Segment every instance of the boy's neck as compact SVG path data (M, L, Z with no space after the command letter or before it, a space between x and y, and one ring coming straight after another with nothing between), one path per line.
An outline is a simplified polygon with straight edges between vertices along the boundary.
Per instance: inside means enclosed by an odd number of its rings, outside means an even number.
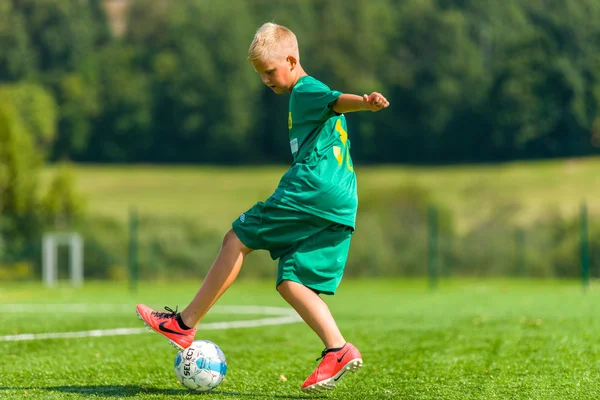
M300 65L297 65L297 66L294 71L296 72L295 74L295 78L292 85L290 87L289 91L291 92L294 87L300 78L301 78L308 75Z

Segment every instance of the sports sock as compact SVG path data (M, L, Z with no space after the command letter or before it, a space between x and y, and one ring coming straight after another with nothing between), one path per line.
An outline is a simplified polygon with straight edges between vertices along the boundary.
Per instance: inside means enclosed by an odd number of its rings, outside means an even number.
M177 315L176 319L181 329L187 330L192 329L186 325L183 321L180 314L181 313L177 313Z
M325 349L325 353L333 352L337 352L341 350L346 346L344 344L344 346L336 348L329 348Z
M317 358L316 361L318 361L324 357L329 353L332 352L337 352L341 350L346 346L344 344L344 346L337 348L328 348L324 349L321 353L321 357Z

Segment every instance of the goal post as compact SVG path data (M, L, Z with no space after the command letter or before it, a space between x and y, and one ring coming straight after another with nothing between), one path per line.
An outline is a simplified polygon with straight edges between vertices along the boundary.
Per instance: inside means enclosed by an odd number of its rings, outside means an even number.
M43 235L42 242L42 273L45 284L50 287L54 287L58 277L58 271L57 267L59 246L64 245L68 246L69 250L69 272L71 283L75 286L81 286L83 283L83 239L78 233L70 232L48 232Z

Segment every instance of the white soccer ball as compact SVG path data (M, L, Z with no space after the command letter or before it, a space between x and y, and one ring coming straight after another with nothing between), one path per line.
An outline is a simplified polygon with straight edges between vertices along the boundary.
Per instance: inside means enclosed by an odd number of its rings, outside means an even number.
M225 356L221 349L213 342L205 340L195 340L190 347L180 351L176 354L174 367L177 378L184 386L191 390L199 392L206 392L211 390L218 386L226 375L227 367Z

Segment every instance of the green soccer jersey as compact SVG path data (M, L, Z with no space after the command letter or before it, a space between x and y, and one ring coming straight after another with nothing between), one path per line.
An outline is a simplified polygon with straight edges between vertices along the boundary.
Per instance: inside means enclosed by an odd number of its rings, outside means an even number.
M331 106L342 93L332 90L321 82L310 76L303 76L297 82L290 95L288 121L290 144L293 161L291 168L284 175L272 197L295 208L331 221L350 226L354 229L358 201L356 179L350 154L350 141L348 137L345 117L334 112Z

